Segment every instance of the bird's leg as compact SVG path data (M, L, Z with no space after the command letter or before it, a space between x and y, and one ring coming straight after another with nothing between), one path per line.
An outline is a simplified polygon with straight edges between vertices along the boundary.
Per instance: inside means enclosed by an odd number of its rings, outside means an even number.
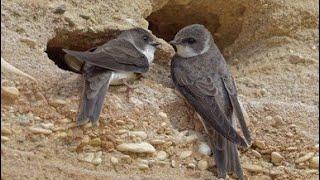
M130 92L131 94L135 88L136 89L138 86L139 85L134 86L133 84L129 84L126 80L127 79L122 79L124 85L128 86L127 87L126 94L127 92L127 99L129 100L130 96Z
M200 132L202 132L204 129L203 125L200 118L201 118L200 116L190 104L185 101L185 103L188 108L187 107L188 111L188 115L190 119L191 118L193 120L194 126L195 131Z

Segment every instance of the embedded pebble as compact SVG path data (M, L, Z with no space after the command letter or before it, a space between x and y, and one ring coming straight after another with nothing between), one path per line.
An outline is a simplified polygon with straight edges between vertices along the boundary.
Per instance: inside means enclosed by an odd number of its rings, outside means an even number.
M160 112L159 115L161 118L167 119L168 118L166 113L162 112Z
M212 152L211 153L211 149L207 143L203 142L201 142L199 146L198 151L202 154L210 156Z
M157 155L156 158L161 161L165 160L168 156L166 152L164 151L159 151L158 153L157 151Z
M256 165L243 165L243 168L251 172L262 172L263 170L264 169L260 166Z
M110 159L111 163L115 165L119 163L119 160L115 157L112 156Z
M171 163L171 167L175 168L176 166L177 168L177 164L175 160L172 160Z
M101 155L102 157L102 152L100 151L96 153L95 152L95 156L92 160L91 163L95 164L96 165L101 164L102 160Z
M149 144L155 145L159 145L164 144L167 142L165 140L157 139L153 139L149 141L151 143Z
M200 160L198 163L198 168L201 170L206 170L208 167L208 162L207 161L203 159L204 160Z
M143 139L146 139L147 138L147 134L143 131L129 131L128 134L130 136L134 136L139 137Z
M255 146L263 150L266 149L266 145L264 141L258 140L257 139L254 143Z
M261 154L257 151L256 150L252 150L253 155L258 158L261 158Z
M58 14L63 14L66 10L66 8L65 4L64 4L57 6L53 11L53 13Z
M192 155L192 151L185 151L181 152L181 153L179 157L181 158L179 159L183 159L187 158Z
M78 159L82 161L88 162L96 165L101 164L102 161L101 156L102 156L102 152L100 151L96 153L89 152L89 153L80 154Z
M188 145L188 143L192 143L196 141L198 138L199 137L195 134L191 134L193 135L190 135L185 138L185 141Z
M298 163L301 163L306 161L310 159L314 156L314 153L312 152L310 152L308 153L303 156L299 158L294 162Z
M276 152L272 152L271 155L271 162L275 164L278 164L282 162L284 158L280 153Z
M122 152L126 152L143 153L154 153L156 151L154 147L150 144L146 142L143 142L139 143L124 143L117 146L116 149Z
M191 163L190 163L186 166L189 168L195 169L194 168L197 166L195 164Z
M1 142L5 142L9 141L9 137L3 136L1 136Z
M96 147L101 146L101 139L99 138L95 138L91 140L90 143L91 146Z
M33 127L31 127L29 128L30 132L31 132L35 134L43 134L47 135L52 134L52 131L50 130L45 129L41 128Z
M55 107L63 106L67 104L67 102L65 100L61 99L54 99L51 101L51 105Z
M52 130L54 126L54 124L50 123L42 123L40 124L42 128L50 130Z
M283 120L281 116L280 115L276 115L275 117L274 115L274 119L273 117L274 121L273 126L276 127L281 126L283 124Z
M137 165L140 170L144 170L149 169L149 165L147 164L142 163Z
M2 127L1 130L1 134L6 135L11 135L12 133L11 129L10 129L6 127Z
M319 156L316 156L312 158L311 159L309 164L311 168L318 169L319 167Z

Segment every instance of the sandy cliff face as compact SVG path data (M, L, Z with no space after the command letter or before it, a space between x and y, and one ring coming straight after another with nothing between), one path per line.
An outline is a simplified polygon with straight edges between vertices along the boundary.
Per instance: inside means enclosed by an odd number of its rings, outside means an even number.
M169 75L169 62L174 50L164 40L170 40L179 29L191 23L201 23L207 26L225 57L236 80L240 96L248 115L248 120L254 141L252 149L239 151L247 179L297 179L316 178L318 174L318 153L319 103L318 72L319 60L318 45L319 41L318 24L319 16L318 1L271 0L267 1L246 0L236 1L159 0L81 1L18 0L18 1L1 1L1 57L12 65L35 78L37 83L2 69L2 106L1 110L2 124L2 179L24 179L28 177L65 179L112 178L188 179L213 179L216 175L212 157L199 153L198 149L206 137L200 131L193 131L195 118L192 110L174 90ZM67 70L62 60L62 48L85 50L115 37L122 30L137 26L150 29L158 38L163 38L161 49L157 51L155 63L145 77L134 83L139 85L128 100L123 86L112 87L107 97L101 119L101 125L97 130L90 127L74 128L74 122L82 85L80 76ZM154 146L156 152L151 154L122 152L117 146L124 143L138 143L145 142Z

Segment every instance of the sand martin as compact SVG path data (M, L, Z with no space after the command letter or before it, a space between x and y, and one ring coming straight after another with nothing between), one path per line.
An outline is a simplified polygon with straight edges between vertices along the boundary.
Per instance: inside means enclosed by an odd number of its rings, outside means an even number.
M174 40L170 42L175 48L176 53L171 62L171 75L175 85L178 90L195 109L197 113L201 116L202 123L210 139L210 143L212 147L217 167L218 177L226 177L226 173L235 173L239 179L243 179L243 173L238 155L237 145L248 147L251 142L250 132L247 127L237 96L237 90L232 75L228 69L224 58L215 44L211 34L203 25L195 24L183 28L176 34ZM231 117L234 112L240 125L244 138L237 133L236 129L235 120Z
M141 28L133 28L122 32L116 39L111 40L104 44L98 47L92 48L87 51L82 52L63 49L64 52L66 52L65 59L68 65L76 71L80 71L83 75L84 79L84 88L77 118L77 124L81 125L91 121L95 126L98 122L100 114L102 109L105 96L110 84L121 84L125 80L135 79L138 74L147 72L150 65L153 61L156 48L159 44L154 36L149 32Z

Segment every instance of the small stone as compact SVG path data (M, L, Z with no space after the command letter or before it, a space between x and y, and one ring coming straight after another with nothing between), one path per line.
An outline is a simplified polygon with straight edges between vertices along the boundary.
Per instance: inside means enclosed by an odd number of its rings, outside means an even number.
M311 159L309 164L311 168L318 169L319 167L319 156L316 156L312 158Z
M130 136L134 136L139 137L142 139L146 139L147 138L147 134L143 131L131 131L127 134Z
M157 155L156 158L161 161L165 160L168 156L166 152L164 151L159 151L158 153L157 151Z
M45 129L52 130L54 126L54 124L50 123L41 123L41 127Z
M72 122L71 119L65 118L58 121L58 122L62 124L64 124Z
M65 132L61 132L57 134L56 137L61 138L63 138L67 137L67 133Z
M1 136L1 142L5 142L9 141L9 137L3 136Z
M168 118L166 113L162 112L160 112L159 115L161 118L166 119Z
M8 128L6 127L2 127L1 130L1 134L6 135L11 135L12 133L12 131Z
M50 130L45 129L41 128L34 127L30 127L29 129L32 133L37 134L43 134L47 135L52 134L52 131Z
M53 13L58 14L62 14L66 11L66 7L65 4L61 4L63 5L60 5L53 10Z
M255 165L243 165L243 168L251 172L257 172L255 173L263 172L263 168L261 166Z
M115 157L112 156L110 159L111 163L114 165L118 164L119 162L119 160Z
M20 94L19 90L15 87L7 87L3 86L2 88L1 86L1 100L2 100L8 104L12 104L17 98L18 100L18 98Z
M189 168L190 168L194 169L196 166L194 163L190 163L186 166Z
M192 155L192 151L184 151L182 152L181 153L179 157L181 158L179 159L185 159Z
M144 170L149 169L149 165L148 164L144 164L142 163L137 165L140 170Z
M265 142L260 140L256 140L254 143L255 146L263 150L267 148L266 147Z
M177 166L177 164L175 160L172 160L171 163L171 167L176 168Z
M200 160L198 163L198 168L203 171L204 169L205 171L208 167L208 162L207 161L203 159L204 160Z
M185 141L188 145L188 143L192 143L196 141L198 138L199 137L195 134L191 134L193 135L190 135L185 138Z
M273 126L276 127L278 127L282 125L283 124L283 120L281 116L280 115L276 115L275 117L274 115L274 119L273 117L274 121Z
M78 15L82 18L86 20L90 19L90 16L88 15L82 14Z
M314 155L314 153L312 152L310 152L301 157L296 160L295 163L299 164L300 163L307 161L313 157Z
M282 162L284 158L280 153L276 152L272 152L271 155L271 162L275 164L278 164Z
M127 133L129 131L125 129L121 129L116 132L117 135L121 135Z
M266 119L266 120L270 122L274 119L270 116L267 116Z
M212 152L211 149L207 143L203 142L201 142L199 146L198 151L202 154L210 156Z
M167 142L165 140L157 139L153 139L149 141L152 145L159 145L164 144Z
M95 138L90 141L90 145L94 147L98 147L101 146L101 139L99 138Z
M51 101L51 105L57 108L58 107L66 105L67 103L65 100L61 99L54 99Z
M117 146L116 149L122 152L126 152L143 153L154 153L156 151L154 147L150 144L146 142L143 142L139 143L124 143Z
M257 151L256 150L252 150L253 155L258 158L261 158L261 154Z
M90 152L91 153L86 153L78 155L81 157L78 158L79 160L91 163L94 158L94 153Z
M290 132L289 132L285 134L287 135L285 136L291 137L295 136Z

